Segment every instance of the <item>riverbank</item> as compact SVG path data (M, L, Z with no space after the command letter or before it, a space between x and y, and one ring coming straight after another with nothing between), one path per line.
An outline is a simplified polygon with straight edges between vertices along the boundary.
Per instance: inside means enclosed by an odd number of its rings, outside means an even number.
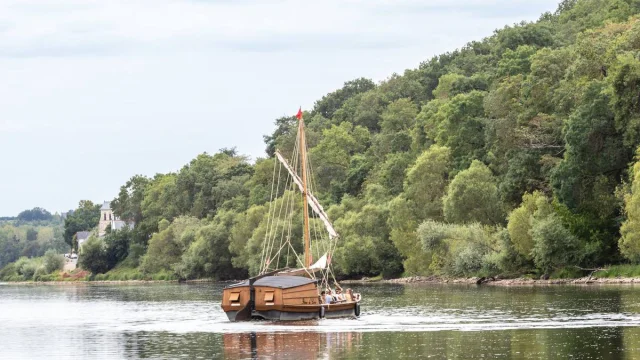
M460 284L479 285L502 286L537 286L560 285L577 285L600 284L640 284L640 277L626 277L606 278L590 277L559 279L551 279L545 280L541 279L519 278L507 279L478 277L464 278L448 278L436 276L415 276L411 277L392 279L375 279L347 280L341 281L341 284L373 284L377 283L386 284Z
M179 283L223 283L228 281L218 281L211 279L198 279L182 281L176 280L100 280L78 279L77 280L57 281L0 281L0 285L57 285L98 284L129 284L133 285L138 284Z
M501 286L538 286L561 285L636 284L640 284L640 277L628 277L606 278L588 277L564 279L551 279L545 280L541 279L519 278L507 279L478 277L464 278L450 278L435 276L416 276L410 277L391 279L374 279L346 280L340 281L341 285L362 284L454 284ZM218 281L211 279L198 279L182 281L174 280L101 280L78 279L77 280L57 281L10 281L0 282L0 284L9 285L63 285L86 284L128 284L132 285L139 284L178 283L234 283L242 280L222 281Z

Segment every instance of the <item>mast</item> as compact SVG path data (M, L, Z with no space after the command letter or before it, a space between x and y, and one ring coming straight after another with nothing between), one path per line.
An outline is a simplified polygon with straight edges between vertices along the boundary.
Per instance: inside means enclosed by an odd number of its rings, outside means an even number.
M304 234L304 264L305 268L309 268L311 264L310 243L309 223L308 204L308 200L307 195L308 191L307 186L307 172L306 167L307 163L306 154L306 141L304 127L304 122L301 110L299 110L297 117L299 121L299 128L298 132L300 137L299 142L301 154L301 164L303 192L302 194L303 200L303 210L304 226L303 230Z

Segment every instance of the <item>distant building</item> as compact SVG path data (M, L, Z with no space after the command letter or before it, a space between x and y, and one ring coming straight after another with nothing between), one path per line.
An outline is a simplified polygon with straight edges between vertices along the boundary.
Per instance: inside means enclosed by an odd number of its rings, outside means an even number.
M129 222L121 220L114 215L112 210L110 206L110 202L106 201L102 204L101 210L100 219L98 227L98 236L103 237L106 233L106 229L110 226L112 230L120 230L126 227L133 228L135 224L134 222Z
M76 236L77 241L78 245L78 249L80 249L82 245L89 237L91 233L92 232L86 231L80 231L75 234Z

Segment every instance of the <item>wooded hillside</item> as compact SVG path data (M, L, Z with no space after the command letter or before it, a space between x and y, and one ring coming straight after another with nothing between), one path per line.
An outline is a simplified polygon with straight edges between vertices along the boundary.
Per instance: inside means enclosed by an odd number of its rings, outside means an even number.
M548 274L575 266L590 267L640 260L640 165L633 165L640 138L640 16L640 0L565 0L555 13L544 13L537 22L507 26L482 41L474 41L459 50L437 56L378 84L363 78L346 82L343 87L322 97L305 114L310 157L320 199L342 237L333 262L339 275L348 277L441 274L455 276L485 275ZM296 117L277 118L275 132L265 137L267 157L251 164L234 150L225 149L214 155L201 154L176 173L131 177L111 205L120 217L137 221L135 230L108 234L103 243L93 246L96 255L111 258L94 272L104 272L122 262L147 274L163 272L182 278L240 278L257 270L270 197L274 149L290 155L295 141ZM293 234L302 238L299 227Z

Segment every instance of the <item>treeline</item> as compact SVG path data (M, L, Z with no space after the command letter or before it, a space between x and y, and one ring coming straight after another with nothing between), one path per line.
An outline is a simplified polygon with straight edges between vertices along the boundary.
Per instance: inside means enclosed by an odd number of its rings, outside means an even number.
M30 258L43 256L47 251L51 250L55 253L69 252L70 248L65 242L63 238L63 224L59 216L55 215L51 215L47 210L37 208L19 213L22 215L31 214L22 217L18 216L11 220L7 220L0 222L0 268L19 259L21 257Z
M342 237L333 260L339 276L386 276L440 274L453 276L533 274L537 276L640 259L640 165L632 167L640 136L640 5L640 0L565 0L554 13L544 13L537 22L507 26L482 41L475 41L458 50L437 56L400 75L396 74L378 84L366 79L350 80L340 89L321 98L305 115L309 151L316 182L316 192ZM134 176L123 187L111 206L119 217L137 222L132 231L110 233L104 240L91 239L85 258L93 257L94 272L104 272L123 263L145 274L164 272L180 278L235 278L255 273L259 267L261 243L265 233L275 148L288 155L294 147L297 121L294 116L277 119L275 132L265 137L268 157L252 164L229 148L214 155L201 154L176 173L159 174L152 178ZM291 235L302 238L299 226Z

